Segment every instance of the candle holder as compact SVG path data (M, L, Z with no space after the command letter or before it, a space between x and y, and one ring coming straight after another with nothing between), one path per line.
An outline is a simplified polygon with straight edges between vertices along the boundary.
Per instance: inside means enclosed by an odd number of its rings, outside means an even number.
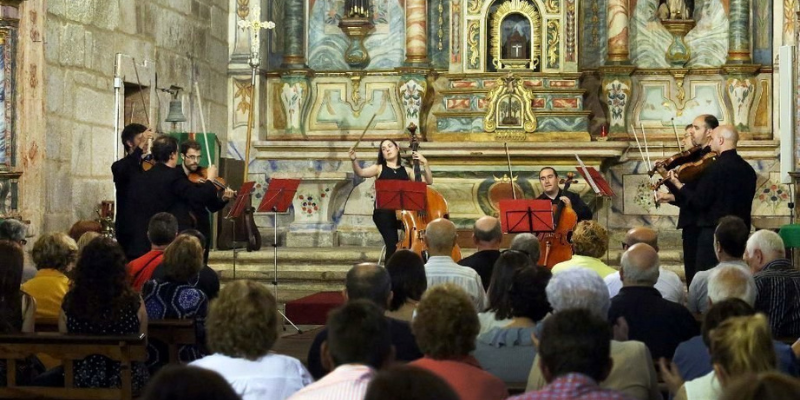
M691 51L684 41L685 36L695 25L695 21L690 19L667 19L661 21L663 26L673 35L673 40L667 50L665 57L668 63L674 67L682 68L688 62L691 56Z
M339 27L351 41L345 51L345 60L350 67L359 68L365 67L370 63L370 58L367 50L364 44L364 40L369 33L375 28L371 21L370 12L371 6L368 0L345 0L344 16L339 23Z

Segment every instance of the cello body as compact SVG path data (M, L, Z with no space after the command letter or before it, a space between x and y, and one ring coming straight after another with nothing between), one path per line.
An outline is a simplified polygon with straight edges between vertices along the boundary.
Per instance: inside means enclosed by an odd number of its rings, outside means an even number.
M537 265L545 266L551 270L555 264L571 259L573 255L571 243L571 233L577 223L578 218L576 213L570 206L566 206L564 202L560 202L556 205L553 205L555 228L553 232L539 233L540 249L540 257ZM567 190L574 177L572 173L568 173L563 191Z

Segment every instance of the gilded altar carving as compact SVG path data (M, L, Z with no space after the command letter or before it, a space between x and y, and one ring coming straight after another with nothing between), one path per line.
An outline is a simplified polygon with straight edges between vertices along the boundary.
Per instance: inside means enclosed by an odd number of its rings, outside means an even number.
M490 51L493 57L493 64L497 70L516 69L522 69L535 70L539 68L541 57L541 32L542 18L537 8L530 3L522 0L510 0L501 4L491 17L490 26ZM526 57L515 57L506 52L507 40L513 34L523 34L530 43L529 47L525 53ZM517 54L521 54L519 48L515 48Z
M558 20L550 20L547 24L548 55L547 58L547 67L555 69L559 68L559 58L560 40L559 36L560 30L560 25Z
M486 99L487 105L484 120L484 132L494 132L496 139L504 139L525 140L525 133L533 133L537 127L537 120L532 109L532 105L534 96L532 90L526 87L522 80L516 78L513 74L509 73L506 77L495 80L494 88L489 92Z

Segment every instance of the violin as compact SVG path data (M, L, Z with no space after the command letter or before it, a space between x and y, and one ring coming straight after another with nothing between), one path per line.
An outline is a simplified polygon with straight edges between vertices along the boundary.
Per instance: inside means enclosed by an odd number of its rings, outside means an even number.
M398 242L397 249L407 249L413 251L421 256L424 260L428 260L428 249L424 239L427 226L429 222L439 218L449 218L449 212L446 200L438 191L428 186L426 192L426 205L424 210L420 211L400 211L400 218L404 228L405 234L403 238ZM418 151L419 143L415 135L416 126L412 124L408 128L411 135L411 148L412 152ZM422 182L422 175L418 160L414 160L413 167L416 182ZM456 243L451 253L451 258L457 262L462 258L460 248Z
M673 171L679 180L684 183L696 181L702 175L706 168L712 164L717 158L717 153L706 150L707 146L699 145L676 154L671 157L661 161L656 162L653 167L648 173L651 177L657 172L663 178L653 185L653 190L657 190L665 181L668 171Z
M571 207L566 205L562 200L557 205L553 205L554 213L554 232L539 233L540 249L540 257L537 265L545 266L551 270L555 264L571 259L573 254L571 243L571 233L577 223L578 218L576 213ZM566 174L566 179L559 181L565 185L562 191L566 192L574 181L574 173L570 172Z
M227 190L228 186L224 178L218 176L214 180L208 180L207 169L208 168L204 167L198 166L196 170L189 173L188 177L191 182L201 184L207 181L209 181L220 191Z

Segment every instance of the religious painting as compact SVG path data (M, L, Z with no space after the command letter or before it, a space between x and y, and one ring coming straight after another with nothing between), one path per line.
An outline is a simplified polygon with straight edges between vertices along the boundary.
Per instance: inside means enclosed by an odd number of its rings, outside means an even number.
M498 128L522 128L521 118L522 104L518 96L511 95L509 94L500 99L498 106Z
M530 49L531 26L530 22L520 14L511 14L503 20L501 28L502 37L501 38L504 58L509 59L523 59L527 58L529 47Z
M14 120L15 113L14 94L14 84L15 58L17 29L16 26L4 25L0 27L0 170L6 170L13 167Z
M490 55L487 60L487 71L511 70L520 70L541 71L540 63L542 43L540 41L542 18L537 8L531 3L518 0L510 0L498 5L490 11L490 32L488 36Z

